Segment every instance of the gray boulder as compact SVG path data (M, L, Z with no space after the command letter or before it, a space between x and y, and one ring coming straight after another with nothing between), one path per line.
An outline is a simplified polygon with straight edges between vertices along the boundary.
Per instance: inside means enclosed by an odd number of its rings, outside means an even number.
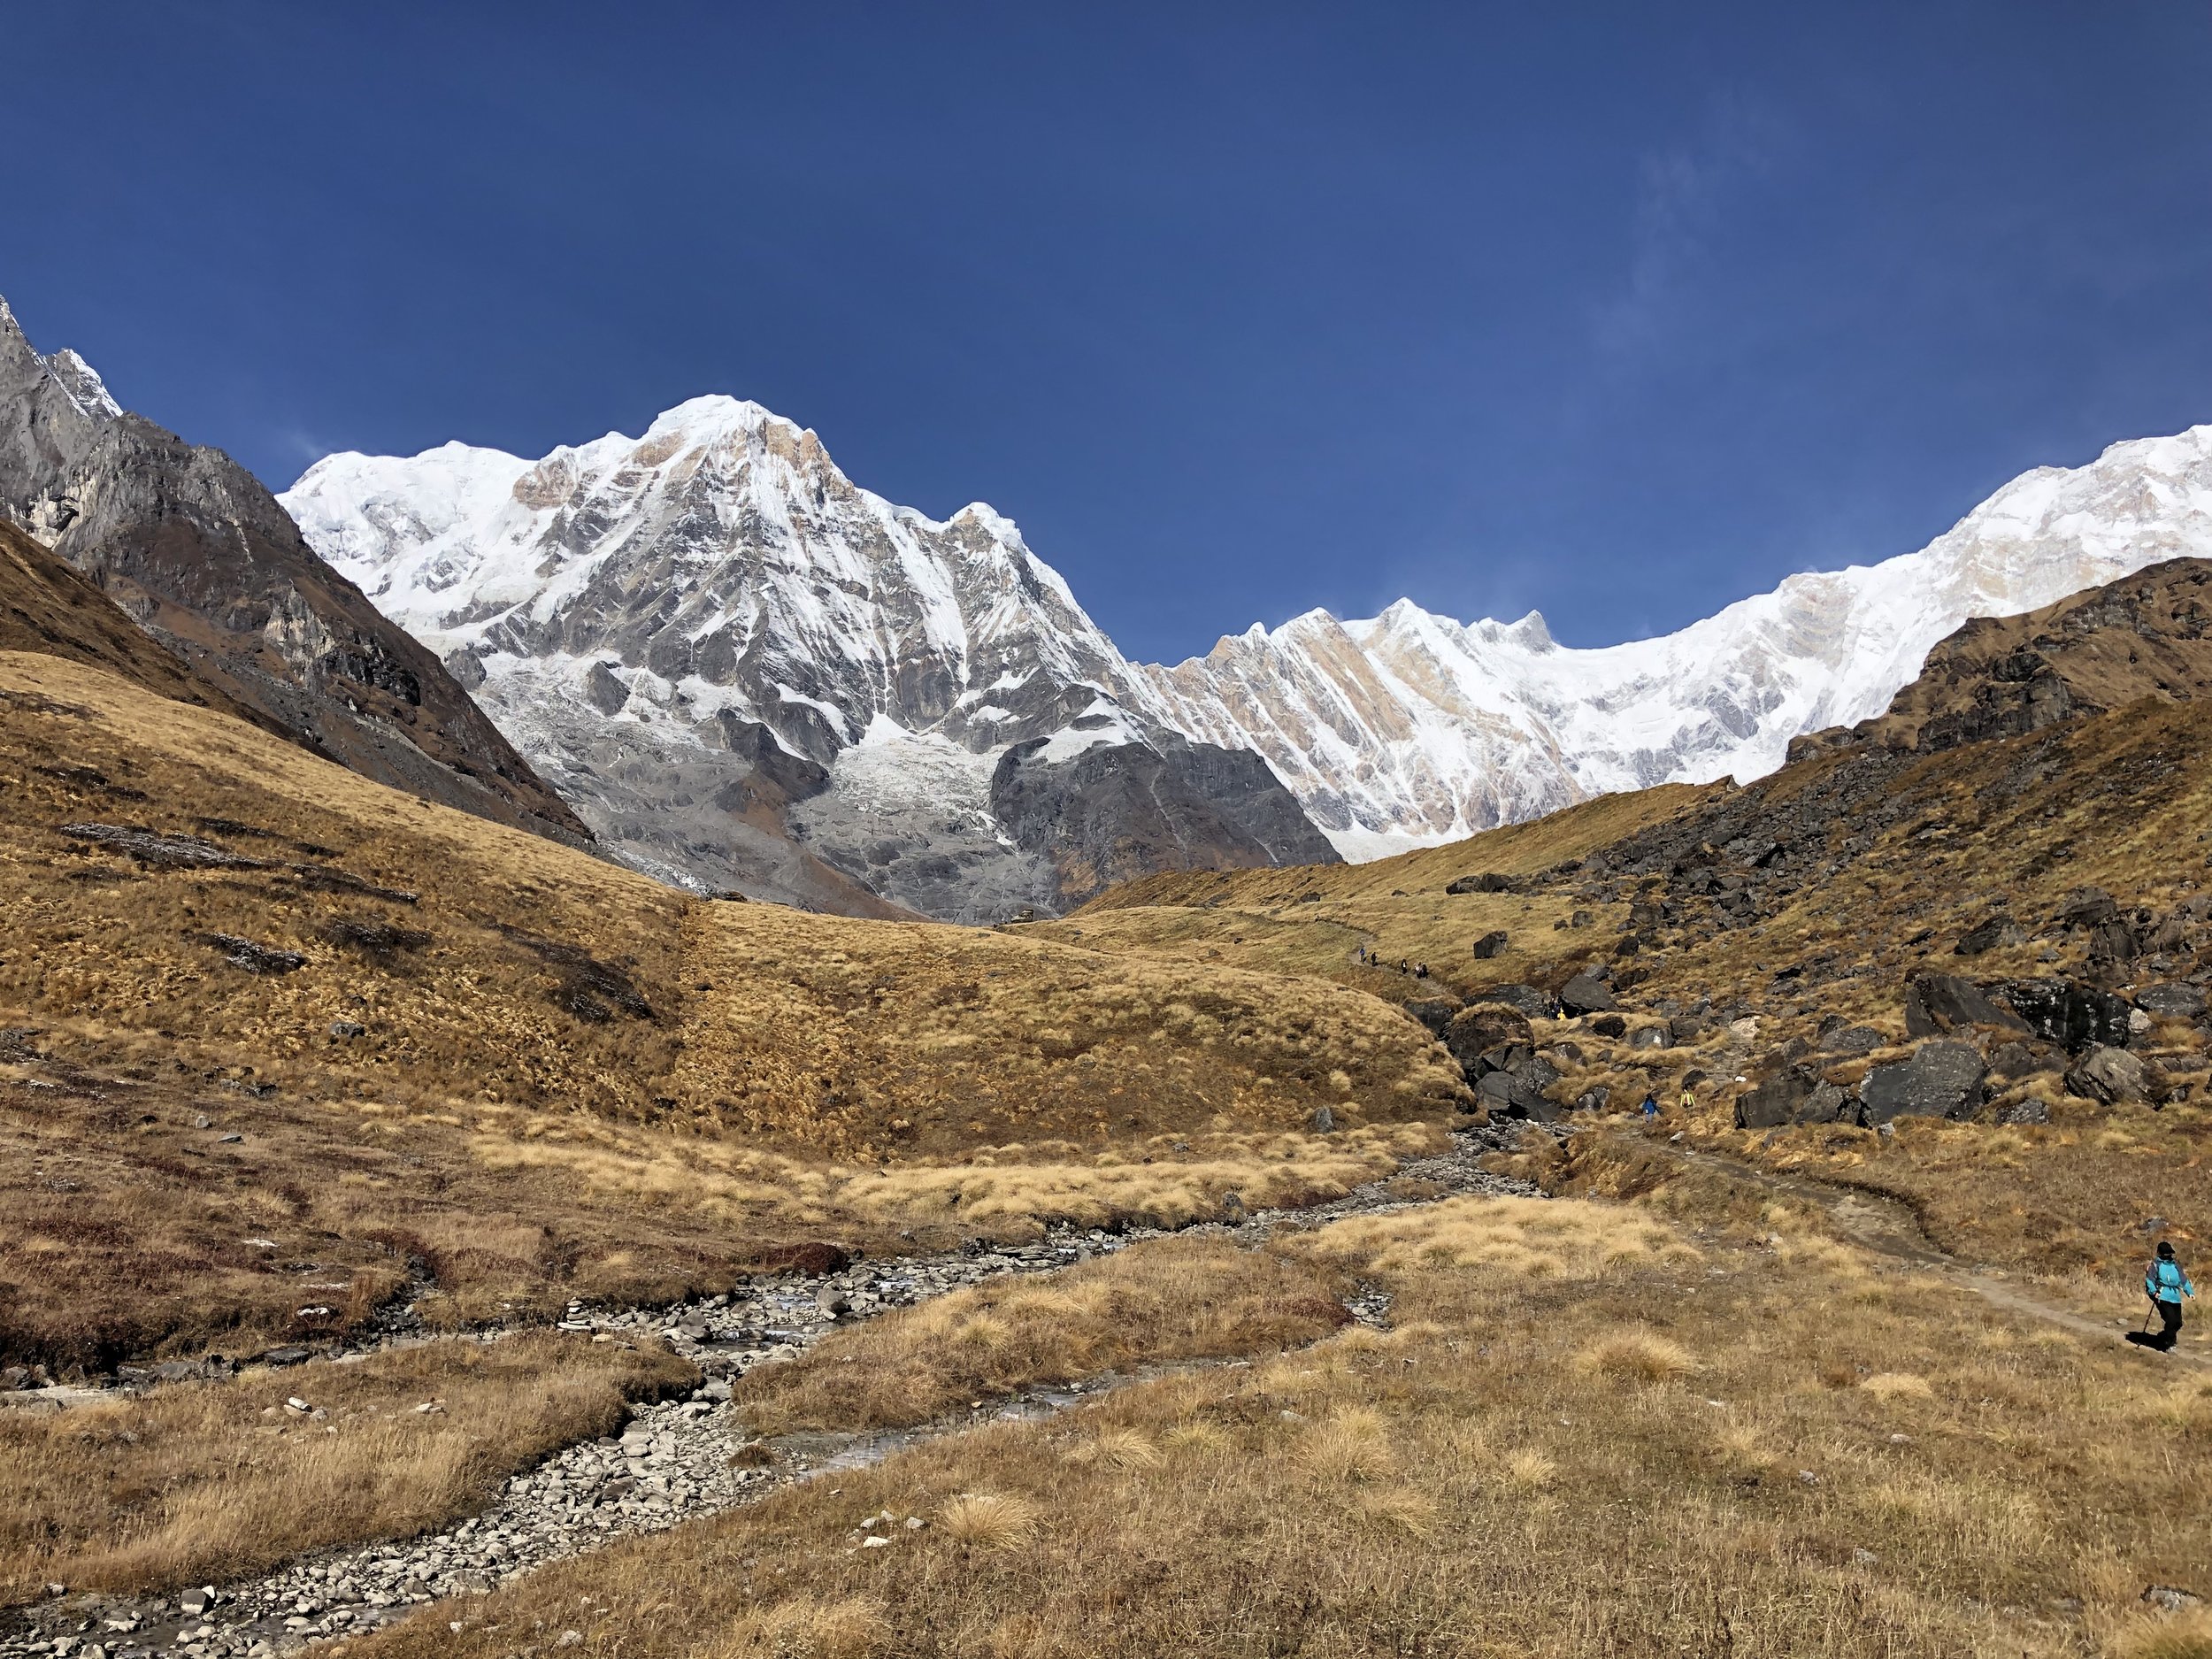
M2207 1003L2205 994L2197 987L2184 983L2153 985L2139 991L2134 1000L2137 1007L2156 1017L2193 1018L2204 1013Z
M1950 975L1920 974L1907 981L1903 1011L1909 1037L1924 1037L1941 1034L1963 1026L1991 1025L2024 1033L2029 1030L2025 1022L2011 1010L1999 1006L1970 981Z
M1471 1079L1492 1066L1482 1056L1503 1047L1517 1046L1532 1051L1533 1037L1528 1016L1511 1005L1492 1002L1464 1008L1448 1019L1442 1034L1446 1048Z
M1471 949L1474 959L1486 960L1497 956L1508 949L1509 935L1505 930L1494 930L1476 941Z
M2037 1073L2058 1069L2050 1057L2049 1052L2016 1041L2002 1044L1991 1054L1990 1062L1991 1075L2009 1081Z
M1881 1125L1901 1116L1928 1116L1967 1118L1981 1105L1986 1067L1980 1053L1968 1043L1938 1041L1924 1042L1909 1059L1872 1066L1859 1087L1863 1118L1869 1125Z
M1561 1008L1571 1015L1584 1015L1616 1011L1619 1005L1611 990L1587 971L1575 974L1562 988L1558 998Z
M2001 946L2016 945L2025 942L2026 934L2013 919L2004 915L1993 918L1962 935L1955 947L1955 954L1970 956L1978 956Z
M1448 883L1445 890L1448 895L1462 895L1472 894L1510 893L1521 890L1521 883L1516 878L1495 872L1482 872L1460 877Z
M1403 1005L1406 1013L1438 1037L1442 1037L1451 1019L1459 1011L1460 1004L1453 998L1430 998L1410 1001Z
M1809 1067L1788 1067L1736 1099L1735 1121L1738 1128L1750 1129L1838 1122L1846 1117L1849 1097L1840 1087L1826 1081Z
M1605 1087L1599 1085L1580 1094L1574 1102L1574 1110L1580 1111L1602 1111L1609 1103L1610 1090Z
M1886 1045L1890 1039L1876 1028L1862 1025L1839 1026L1822 1037L1818 1045L1824 1051L1844 1056L1863 1055Z
M2131 1006L2124 998L2086 984L2062 979L2008 981L1994 988L1998 996L2017 1014L2032 1033L2077 1054L2093 1045L2125 1047L2129 1039Z
M1523 982L1477 987L1466 994L1469 1004L1500 1003L1515 1008L1531 1018L1551 1018L1556 1010L1555 1000L1536 987Z
M2108 1104L2140 1103L2150 1099L2151 1078L2142 1059L2118 1048L2093 1046L2064 1076L2063 1083L2069 1094Z
M1632 1048L1664 1048L1672 1046L1672 1038L1669 1026L1663 1024L1639 1027L1629 1035L1629 1044Z

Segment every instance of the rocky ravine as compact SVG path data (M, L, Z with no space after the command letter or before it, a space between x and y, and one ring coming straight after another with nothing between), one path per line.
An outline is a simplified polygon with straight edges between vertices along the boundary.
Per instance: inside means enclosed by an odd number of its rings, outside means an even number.
M730 1409L731 1380L756 1365L792 1357L840 1326L1000 1276L1051 1271L1163 1233L1141 1228L1120 1233L1062 1231L1043 1243L956 1255L855 1263L819 1274L779 1274L736 1294L665 1309L605 1311L573 1305L563 1326L608 1341L665 1340L699 1366L706 1379L689 1400L636 1407L621 1436L575 1445L506 1482L492 1507L432 1536L329 1552L255 1580L159 1599L61 1593L0 1623L0 1659L65 1654L75 1659L258 1659L372 1629L433 1601L465 1597L541 1565L637 1533L657 1532L757 1497L780 1483L873 1461L916 1440L1001 1417L1042 1415L1114 1383L1114 1378L994 1403L966 1418L912 1431L840 1436L795 1435L762 1446ZM1349 1214L1407 1208L1386 1189L1407 1176L1434 1184L1438 1198L1472 1192L1541 1196L1533 1186L1479 1169L1479 1157L1511 1144L1512 1131L1476 1130L1459 1133L1450 1153L1409 1164L1329 1203L1302 1210L1254 1212L1232 1231L1256 1243L1277 1227L1311 1227ZM1387 1304L1370 1294L1351 1305L1355 1317L1376 1323ZM311 1385L303 1380L295 1415L304 1424L315 1419ZM875 1536L890 1539L921 1517L897 1517ZM38 1409L40 1394L4 1396L15 1409ZM59 1390L69 1400L100 1397L95 1390ZM423 1340L403 1332L384 1342Z

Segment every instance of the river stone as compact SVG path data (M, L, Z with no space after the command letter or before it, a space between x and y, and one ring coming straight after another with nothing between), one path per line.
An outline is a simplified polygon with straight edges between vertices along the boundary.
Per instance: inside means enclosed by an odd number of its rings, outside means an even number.
M1968 1117L1981 1105L1985 1066L1981 1054L1968 1043L1939 1041L1924 1042L1910 1058L1872 1067L1860 1087L1863 1118L1869 1125L1881 1125L1901 1116Z

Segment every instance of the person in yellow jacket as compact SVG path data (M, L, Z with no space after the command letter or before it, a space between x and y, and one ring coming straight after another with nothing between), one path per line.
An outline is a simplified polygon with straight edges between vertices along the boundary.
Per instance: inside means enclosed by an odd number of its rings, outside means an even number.
M1686 1115L1694 1110L1695 1103L1695 1097L1694 1088L1686 1083L1680 1093L1678 1102L1679 1110Z

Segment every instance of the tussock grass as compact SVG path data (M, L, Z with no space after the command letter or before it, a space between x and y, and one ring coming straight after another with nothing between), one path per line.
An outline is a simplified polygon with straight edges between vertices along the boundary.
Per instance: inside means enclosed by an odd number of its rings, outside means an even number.
M501 1479L563 1445L611 1431L623 1420L625 1402L690 1386L696 1373L657 1343L628 1348L555 1333L532 1333L495 1344L449 1340L379 1354L356 1363L314 1363L282 1371L250 1371L226 1382L182 1384L66 1411L0 1410L0 1603L35 1599L47 1581L113 1591L153 1592L206 1579L225 1580L327 1545L410 1535L479 1509ZM325 1415L308 1417L284 1407L296 1395Z
M716 1659L866 1659L883 1651L890 1628L876 1604L860 1596L828 1601L798 1598L752 1611L739 1620L725 1640L711 1649Z
M1154 1240L1041 1280L1003 1279L956 1291L833 1335L794 1360L758 1368L741 1381L734 1399L750 1427L762 1433L911 1426L1030 1386L1080 1380L1107 1372L1179 1361L1268 1352L1310 1342L1346 1324L1340 1279L1325 1266L1207 1239ZM1091 1448L1104 1461L1137 1455L1132 1440Z
M1693 1356L1678 1343L1651 1331L1634 1330L1609 1336L1582 1353L1578 1359L1585 1370L1609 1378L1647 1383L1659 1383L1675 1380L1693 1371L1697 1364Z
M2040 1340L1996 1310L1962 1307L1949 1286L1897 1271L1842 1277L1821 1254L1705 1237L1695 1257L1661 1245L1587 1278L1529 1277L1505 1261L1445 1261L1421 1249L1416 1214L1356 1255L1368 1221L1339 1222L1310 1239L1318 1260L1351 1260L1394 1293L1403 1331L1352 1331L1252 1366L1194 1371L1124 1389L1041 1425L994 1424L741 1512L549 1570L461 1611L465 1630L448 1632L445 1609L363 1644L364 1659L510 1654L516 1635L588 1603L584 1650L651 1659L703 1653L763 1608L868 1596L890 1626L884 1650L989 1659L1009 1653L1102 1659L1285 1652L1648 1655L1682 1652L1820 1653L1839 1659L1962 1655L2048 1659L2181 1638L2186 1621L2142 1618L2143 1585L2187 1582L2212 1507L2185 1430L2160 1413L2192 1402L2129 1352ZM1572 1362L1664 1316L1664 1335L1696 1363L1694 1386L1649 1387ZM1014 1548L979 1548L943 1525L945 1505L975 1493L1028 1504L1036 1527ZM856 1518L887 1509L940 1518L876 1551L836 1548ZM1931 1394L1908 1401L1855 1385L1886 1372L1925 1378ZM1126 1432L1159 1448L1157 1464L1086 1452ZM1456 1225L1443 1206L1425 1216L1442 1234ZM1890 1439L1908 1402L1907 1440Z
M946 1535L960 1544L987 1549L1009 1549L1031 1541L1039 1528L1040 1508L1025 1497L990 1493L976 1493L956 1495L944 1505L939 1522Z

